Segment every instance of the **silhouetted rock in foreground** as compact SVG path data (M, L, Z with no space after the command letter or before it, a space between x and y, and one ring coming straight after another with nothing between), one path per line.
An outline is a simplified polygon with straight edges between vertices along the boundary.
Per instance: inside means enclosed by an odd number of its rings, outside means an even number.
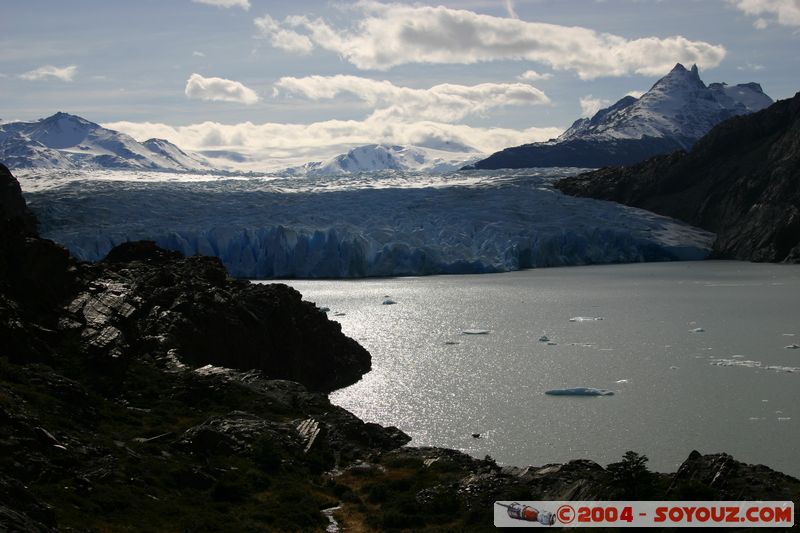
M568 194L615 201L679 219L718 234L714 249L714 257L767 262L800 262L800 92L795 97L778 102L766 109L750 115L733 118L717 126L699 141L689 153L679 152L653 158L634 166L606 168L558 181L556 187Z

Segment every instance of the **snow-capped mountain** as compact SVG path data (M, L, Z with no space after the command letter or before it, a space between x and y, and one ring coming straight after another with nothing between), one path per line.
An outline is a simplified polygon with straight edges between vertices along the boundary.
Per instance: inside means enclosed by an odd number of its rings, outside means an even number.
M475 164L474 168L518 168L542 166L570 166L595 167L636 163L651 156L679 149L688 149L715 125L731 117L761 110L772 104L773 100L765 94L759 84L751 83L729 86L723 83L716 83L706 86L700 78L696 65L689 70L678 63L668 74L656 82L650 90L639 98L626 96L611 106L597 112L592 118L580 118L558 138L544 143L537 143L506 149Z
M485 155L464 146L443 146L435 148L415 146L404 146L377 144L371 144L357 147L323 162L313 162L286 169L286 173L293 175L312 175L321 176L390 170L407 171L424 171L430 173L443 173L457 170L463 166L479 159Z
M186 171L207 169L211 166L200 156L185 152L176 146L162 139L151 139L141 143L126 134L108 129L75 115L59 112L49 117L31 122L13 122L0 124L0 159L10 168L113 168Z

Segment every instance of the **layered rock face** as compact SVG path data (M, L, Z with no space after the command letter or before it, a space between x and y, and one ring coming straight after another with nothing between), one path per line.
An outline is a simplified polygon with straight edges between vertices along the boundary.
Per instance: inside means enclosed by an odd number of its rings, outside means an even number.
M559 181L555 186L567 194L615 201L679 219L717 234L714 250L715 257L770 262L800 262L800 93L793 98L781 101L760 112L731 119L715 127L687 153L682 151L653 158L634 166L606 168Z

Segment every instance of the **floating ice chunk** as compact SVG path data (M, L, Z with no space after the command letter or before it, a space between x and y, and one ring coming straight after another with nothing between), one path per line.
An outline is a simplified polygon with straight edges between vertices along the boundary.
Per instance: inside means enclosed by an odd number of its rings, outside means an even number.
M397 303L396 301L390 298L385 298L382 303L382 305L393 305Z
M800 345L794 343L783 347L786 349L800 349Z
M721 366L735 366L768 370L779 372L792 373L796 373L800 372L800 367L794 367L774 365L763 365L763 363L759 361L740 359L735 359L731 358L727 359L723 358L714 358L710 360L710 365Z
M677 370L680 368L677 366L670 366L669 369L672 370Z
M466 329L468 330L463 330L462 333L466 335L485 335L490 333L490 331L489 330L477 329Z
M732 355L731 357L735 359L742 359L745 357L742 355Z
M793 337L796 335L793 333L786 333L782 334L784 336Z
M598 321L602 321L604 317L589 317L579 316L577 317L573 317L568 320L571 322L581 322Z
M750 422L751 421L754 421L765 420L765 417L749 417Z
M614 383L620 384L624 384L629 383L629 380L627 379L622 379L618 380Z
M548 336L547 335L543 335L538 338L539 342L549 342L550 340Z
M705 332L705 329L701 327L697 327L690 330L689 331L693 333L698 333Z
M783 422L791 420L791 417L777 417L777 419L779 422Z
M609 390L587 387L578 387L574 388L553 389L544 392L546 395L567 396L603 396L612 395L615 393Z
M800 372L800 368L796 367L783 366L773 365L769 365L762 368L768 370L772 370L778 372L795 373Z

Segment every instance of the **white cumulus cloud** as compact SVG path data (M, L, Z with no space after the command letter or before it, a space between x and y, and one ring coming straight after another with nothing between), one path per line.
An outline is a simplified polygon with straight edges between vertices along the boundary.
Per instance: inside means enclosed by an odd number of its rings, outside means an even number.
M663 38L649 37L631 39L582 27L572 27L485 15L462 9L378 2L363 0L350 7L350 15L356 19L350 28L335 27L326 20L304 16L290 16L279 22L267 16L255 21L263 36L270 38L276 47L308 52L313 46L334 52L360 69L386 70L395 66L412 63L447 64L468 64L497 60L527 60L547 65L553 69L573 71L582 79L633 74L654 75L668 71L677 62L696 64L705 69L717 66L727 53L723 46L676 36Z
M246 156L250 161L247 168L255 170L274 170L314 160L322 160L344 152L353 147L366 144L379 143L426 146L447 142L467 146L479 152L490 153L511 146L556 138L564 128L529 128L520 130L505 128L483 128L429 121L409 122L388 122L378 117L370 117L365 120L330 120L308 124L274 123L254 124L250 122L231 124L208 122L176 127L160 123L119 122L102 124L106 127L124 132L139 140L156 137L166 139L183 148L196 151L213 150L235 151Z
M755 16L754 26L758 29L762 29L766 28L771 20L777 22L778 24L793 27L800 27L800 0L728 0L728 2L747 15Z
M540 73L534 70L527 70L518 76L518 79L526 81L546 80L552 78L552 74L548 73Z
M596 98L590 94L579 98L579 101L583 117L590 117L597 113L601 109L609 105L610 101L606 99Z
M249 10L250 6L249 0L192 0L193 2L225 8L239 7L246 10Z
M270 40L273 47L288 51L301 54L305 54L309 53L313 50L314 46L311 40L308 36L284 28L269 15L254 19L255 26L260 30L261 36Z
M58 67L50 65L46 65L41 67L31 70L20 75L19 77L26 80L38 80L55 79L66 82L72 82L77 71L77 66L73 65L65 67Z
M520 83L485 83L469 86L454 84L441 84L425 89L419 89L397 86L388 81L381 81L350 75L331 76L283 77L275 85L276 90L292 94L298 94L313 100L332 99L342 94L350 94L362 100L375 110L376 114L386 119L413 121L426 120L452 122L470 115L481 114L492 108L509 105L537 105L550 103L545 93L531 85Z
M249 105L257 103L260 99L256 92L237 81L216 77L205 77L194 72L187 81L185 89L185 93L188 98L209 101L221 101L241 103Z

